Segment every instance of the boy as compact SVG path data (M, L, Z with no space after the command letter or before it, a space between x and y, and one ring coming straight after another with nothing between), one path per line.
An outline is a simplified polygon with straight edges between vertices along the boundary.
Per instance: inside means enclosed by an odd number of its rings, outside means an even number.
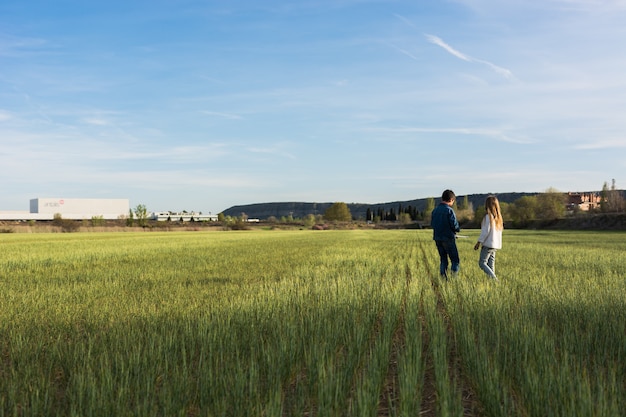
M445 190L442 194L441 203L432 211L431 218L431 226L433 229L433 235L440 258L440 275L447 280L448 276L447 272L448 268L448 258L450 259L451 265L451 270L454 277L458 273L460 266L460 261L456 243L456 234L461 230L452 206L457 198L452 190Z

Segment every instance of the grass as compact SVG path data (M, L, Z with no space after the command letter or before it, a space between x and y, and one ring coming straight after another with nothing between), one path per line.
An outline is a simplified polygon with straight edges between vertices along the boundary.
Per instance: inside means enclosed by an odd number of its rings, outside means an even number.
M275 231L46 234L3 234L0 264L0 416L173 415L197 416L394 415L500 415L617 416L626 408L626 285L624 275L625 233L541 232L505 231L505 248L497 254L498 285L490 282L478 267L472 239L458 241L463 266L458 280L439 282L437 256L429 231Z

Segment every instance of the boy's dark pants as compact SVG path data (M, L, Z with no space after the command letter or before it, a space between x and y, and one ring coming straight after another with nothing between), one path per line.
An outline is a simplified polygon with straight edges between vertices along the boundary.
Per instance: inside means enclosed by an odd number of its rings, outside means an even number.
M445 278L447 278L448 262L449 257L451 264L451 270L453 273L457 273L460 267L460 261L455 238L450 240L435 240L436 245L440 258L440 275Z

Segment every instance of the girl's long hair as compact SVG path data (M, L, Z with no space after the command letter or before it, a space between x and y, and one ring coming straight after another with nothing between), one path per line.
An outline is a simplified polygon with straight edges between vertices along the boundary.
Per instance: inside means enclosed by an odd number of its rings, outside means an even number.
M499 203L497 197L493 196L489 196L486 200L485 205L486 212L490 216L490 220L495 223L495 228L498 230L503 230L503 220Z

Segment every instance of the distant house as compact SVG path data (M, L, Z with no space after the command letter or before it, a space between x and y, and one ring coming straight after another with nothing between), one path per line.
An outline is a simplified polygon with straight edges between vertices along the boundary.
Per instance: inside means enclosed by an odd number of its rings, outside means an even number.
M582 211L587 211L599 208L601 200L601 195L597 192L569 192L567 196L567 206L568 210L573 210L577 208Z

